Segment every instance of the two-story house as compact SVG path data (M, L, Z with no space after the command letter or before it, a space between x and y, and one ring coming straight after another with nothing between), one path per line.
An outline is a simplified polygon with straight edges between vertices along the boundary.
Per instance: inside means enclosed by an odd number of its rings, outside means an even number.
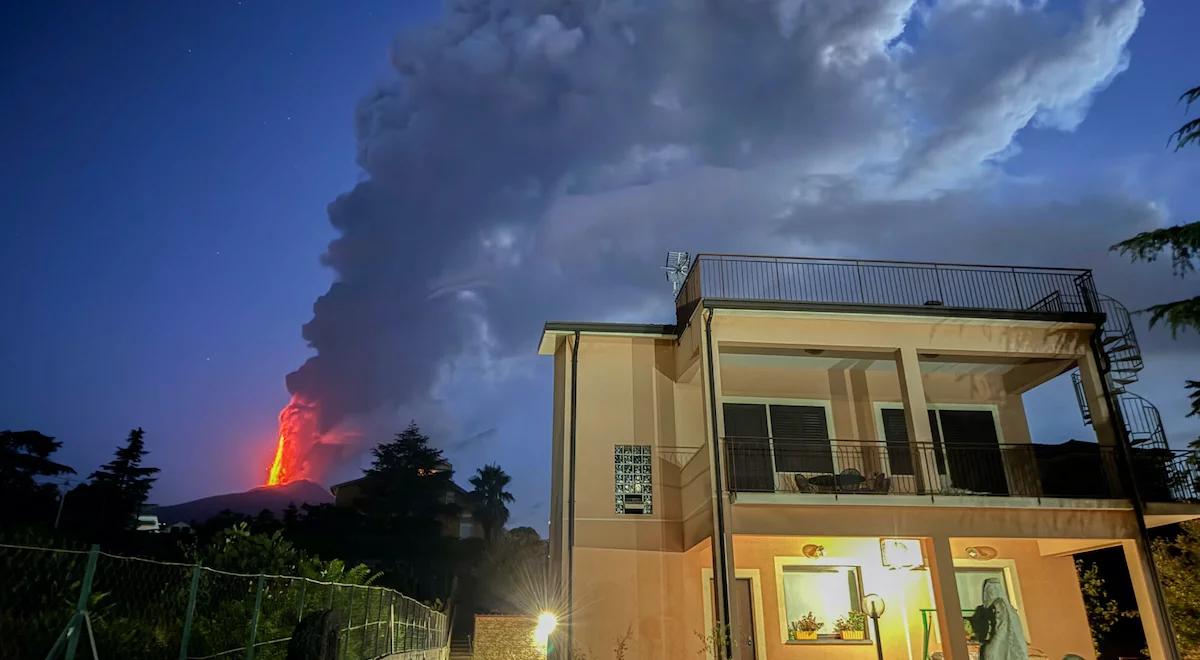
M808 658L977 658L980 635L969 622L978 606L1007 611L1031 657L1095 656L1073 555L1106 547L1122 547L1151 657L1174 658L1173 641L1148 549L1146 529L1200 516L1194 463L1186 453L1169 449L1153 406L1127 391L1142 363L1127 311L1096 292L1088 270L715 255L699 255L680 279L673 325L547 322L538 352L554 357L551 557L566 603L557 648L604 655L629 631L627 657L643 659L717 657L725 645L737 660ZM1080 407L1057 414L1085 415L1094 438L1032 438L1022 396L1056 377L1074 381ZM856 625L870 607L882 610L877 629Z

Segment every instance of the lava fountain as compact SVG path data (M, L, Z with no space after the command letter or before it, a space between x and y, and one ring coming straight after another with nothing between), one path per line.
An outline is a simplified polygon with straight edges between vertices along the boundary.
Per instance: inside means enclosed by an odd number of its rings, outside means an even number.
M296 480L311 477L310 472L319 466L312 464L318 457L313 455L318 447L319 434L316 430L316 406L294 395L290 402L279 414L279 424L278 437L273 459L267 471L266 485L271 486L283 485Z

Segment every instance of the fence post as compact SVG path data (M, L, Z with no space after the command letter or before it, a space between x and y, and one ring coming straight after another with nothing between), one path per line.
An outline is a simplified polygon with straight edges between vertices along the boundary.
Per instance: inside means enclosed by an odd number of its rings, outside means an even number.
M68 635L66 651L64 656L65 660L74 660L80 638L85 624L84 619L87 615L88 602L90 597L99 554L99 545L94 544L90 547L84 575L81 585L76 611L68 626Z
M297 621L300 622L303 618L305 600L308 580L303 578L301 581L301 590L297 615Z
M198 587L201 575L201 566L197 563L193 568L188 599L182 633L179 654L179 660L186 660L195 610Z
M395 653L395 610L394 597L389 604L388 646L388 650L389 654Z
M255 652L255 645L263 591L265 579L265 575L259 575L256 588L255 603L251 626L250 634L246 649L245 660L253 660Z

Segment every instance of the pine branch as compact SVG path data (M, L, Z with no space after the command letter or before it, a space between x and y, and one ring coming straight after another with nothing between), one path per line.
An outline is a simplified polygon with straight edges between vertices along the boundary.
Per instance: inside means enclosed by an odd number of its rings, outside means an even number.
M1155 261L1160 253L1168 248L1171 252L1173 267L1176 273L1181 276L1196 269L1195 261L1200 255L1200 221L1140 233L1133 237L1110 246L1109 250L1118 252L1124 256L1129 256L1132 261Z
M1171 330L1173 338L1182 329L1193 329L1200 333L1200 295L1193 298L1156 305L1140 311L1150 313L1149 327L1153 328L1159 321L1164 321Z
M1176 143L1175 150L1181 149L1188 144L1196 141L1200 141L1200 117L1187 122L1170 135L1168 142L1174 141ZM1191 104L1200 98L1200 86L1196 86L1186 91L1180 96L1179 100L1184 101L1189 109Z
M1185 387L1191 391L1188 396L1191 401L1191 409L1187 416L1200 416L1200 380L1187 380Z

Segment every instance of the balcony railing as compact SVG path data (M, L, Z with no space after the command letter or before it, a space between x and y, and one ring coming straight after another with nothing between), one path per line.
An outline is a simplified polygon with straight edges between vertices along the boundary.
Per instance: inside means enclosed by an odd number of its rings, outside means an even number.
M885 261L705 254L697 255L675 300L681 323L702 298L779 303L921 307L935 307L1032 313L1099 312L1100 308L1090 270Z
M1127 497L1116 448L1080 442L1059 445L978 443L974 444L897 443L853 440L808 440L756 437L725 437L724 444L728 488L734 492L780 492L845 495L996 496L1046 498L1121 499ZM1200 474L1195 453L1154 450L1134 450L1134 470L1144 496L1149 501L1200 501Z

